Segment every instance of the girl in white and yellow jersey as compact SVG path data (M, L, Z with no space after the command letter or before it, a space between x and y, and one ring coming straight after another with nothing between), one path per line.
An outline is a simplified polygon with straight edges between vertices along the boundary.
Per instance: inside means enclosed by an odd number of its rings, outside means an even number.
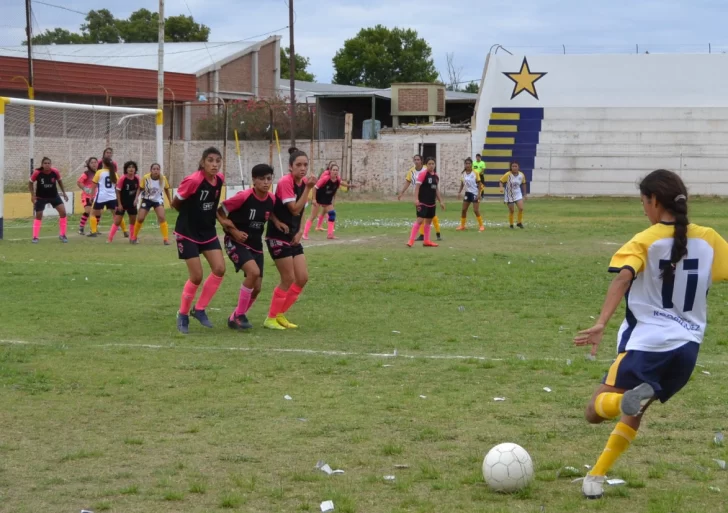
M154 210L157 216L160 231L163 237L163 241L164 245L169 245L168 224L166 221L163 194L166 195L168 201L171 205L172 200L169 192L170 188L169 184L165 176L161 174L161 166L157 163L153 163L150 168L150 172L144 175L140 184L141 196L141 203L135 224L131 241L132 244L138 244L138 235L142 228L144 221L150 210Z
M92 207L91 224L91 233L87 236L92 237L98 237L98 224L104 209L114 212L117 208L116 185L118 179L116 163L109 158L104 158L101 162L92 180L93 184L94 203Z
M500 193L504 194L504 202L507 206L509 211L509 225L512 230L514 227L514 205L518 207L518 215L517 226L522 229L524 228L523 223L524 202L527 196L526 189L527 180L523 172L520 171L519 164L515 161L510 163L510 170L503 175L500 180Z
M626 304L626 315L618 334L617 356L600 386L595 391L586 409L586 419L593 424L616 418L620 419L610 436L605 449L582 484L585 497L594 499L602 496L606 473L635 438L645 411L656 398L664 403L687 384L694 369L707 324L707 294L713 282L728 280L728 244L714 229L688 223L688 192L679 175L665 170L657 170L645 177L639 185L644 212L653 226L635 236L612 257L608 271L618 274L610 286L599 318L593 327L579 333L575 339L576 346L592 346L591 354L595 356L607 324L624 297Z
M465 195L463 199L460 226L455 230L460 231L465 230L467 213L470 205L472 203L474 212L479 225L479 231L484 231L485 229L480 211L479 202L481 178L479 174L473 168L473 164L472 159L468 158L465 161L465 166L458 196L459 198L465 188Z

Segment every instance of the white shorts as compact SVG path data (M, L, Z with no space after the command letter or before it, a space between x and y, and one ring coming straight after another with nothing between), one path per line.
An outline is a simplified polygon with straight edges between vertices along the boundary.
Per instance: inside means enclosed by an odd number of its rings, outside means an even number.
M510 194L512 193L506 192L504 195L504 203L510 204L511 203L515 203L522 200L523 196L521 191L520 189L514 194Z

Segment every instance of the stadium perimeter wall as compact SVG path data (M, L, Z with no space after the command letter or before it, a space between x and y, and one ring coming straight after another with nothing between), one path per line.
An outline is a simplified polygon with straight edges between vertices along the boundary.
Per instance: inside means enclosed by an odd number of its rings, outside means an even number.
M680 172L693 194L728 194L728 54L686 55L510 55L500 52L487 58L473 125L473 151L483 153L489 169L507 168L509 159L517 159L531 183L531 192L535 194L572 195L635 195L637 181L654 168L665 167Z

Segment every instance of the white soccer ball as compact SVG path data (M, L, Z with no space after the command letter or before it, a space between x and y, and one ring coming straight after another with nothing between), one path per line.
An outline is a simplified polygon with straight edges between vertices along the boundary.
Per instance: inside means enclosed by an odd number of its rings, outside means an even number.
M534 475L533 462L526 450L514 443L503 443L494 447L488 452L483 461L482 470L485 481L492 490L499 492L511 493L523 489L531 483Z

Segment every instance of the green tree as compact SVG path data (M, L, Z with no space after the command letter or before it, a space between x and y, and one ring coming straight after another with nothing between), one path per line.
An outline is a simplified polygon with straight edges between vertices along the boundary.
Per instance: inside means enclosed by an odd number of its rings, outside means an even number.
M116 20L116 25L119 30L121 39L125 42L133 42L137 43L148 42L158 42L158 26L159 20L158 13L142 8L134 12L125 20ZM167 39L165 29L165 41Z
M315 82L315 76L306 70L310 64L310 59L297 54L295 56L295 79L300 81ZM290 74L289 60L290 58L290 47L280 48L281 76L282 79L290 79Z
M165 23L165 42L207 42L210 34L210 28L203 24L196 23L191 16L178 15L166 18ZM158 39L155 36L155 43ZM154 14L158 17L157 13Z
M48 29L43 32L43 33L36 35L32 38L33 44L39 45L60 44L81 44L87 42L83 35L74 33L62 28L56 28L52 30ZM27 45L27 40L23 41L23 45Z
M473 81L467 84L463 90L464 92L471 93L478 93L479 91L479 85L477 82Z
M361 29L355 37L345 41L344 45L333 58L335 73L333 82L337 84L386 88L395 82L434 82L438 76L432 57L432 51L428 43L419 37L415 30L395 28L391 29L380 25L370 28Z
M118 43L122 42L120 33L117 21L109 10L105 9L97 11L93 10L88 13L86 17L86 23L81 25L81 31L83 36L87 39L89 43Z

